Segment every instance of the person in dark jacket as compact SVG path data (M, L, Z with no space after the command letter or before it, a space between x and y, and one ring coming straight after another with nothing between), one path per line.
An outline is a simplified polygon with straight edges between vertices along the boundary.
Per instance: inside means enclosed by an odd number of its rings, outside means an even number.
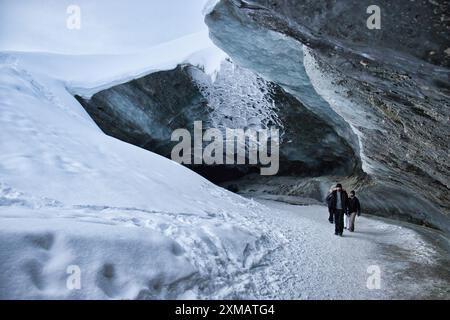
M361 209L359 200L356 196L356 192L355 191L351 191L351 192L348 204L348 211L350 215L349 222L349 230L350 232L354 232L355 228L355 224L356 216L360 217L361 213Z
M343 189L340 183L335 186L337 187L327 196L327 202L332 211L334 215L335 229L335 235L343 236L344 226L344 216L348 209L348 196L347 192Z
M329 214L329 219L328 219L331 224L334 224L334 212L331 206L331 202L327 195L327 200L326 198ZM335 186L333 185L330 189L328 193L328 195L332 193L334 190Z

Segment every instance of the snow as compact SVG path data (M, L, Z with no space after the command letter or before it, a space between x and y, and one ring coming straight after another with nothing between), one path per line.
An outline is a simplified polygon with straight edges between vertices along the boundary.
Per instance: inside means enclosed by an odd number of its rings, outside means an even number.
M248 269L276 244L275 237L263 224L254 225L258 220L256 213L264 209L217 187L178 164L167 159L104 135L70 96L59 82L33 76L8 64L0 67L0 125L2 129L0 164L0 209L2 246L0 252L0 270L11 270L0 279L2 298L136 298L140 297L183 298L188 290L192 297L209 296L216 283ZM81 291L68 291L63 280L68 265L78 265L86 277ZM105 280L102 274L104 268L115 270L114 275ZM158 283L154 290L151 283Z
M262 217L271 225L271 229L280 231L286 239L285 243L276 250L272 251L262 260L259 268L253 269L250 275L253 285L255 299L387 299L448 299L448 290L450 283L450 269L449 240L441 233L431 232L425 228L415 227L408 224L399 224L387 220L364 216L356 219L356 233L345 232L343 239L334 235L334 225L329 224L327 207L320 206L299 206L265 200L259 201L271 209L271 213L262 212ZM380 269L380 289L369 289L367 283L374 266ZM441 238L442 242L434 241Z
M14 52L5 52L0 55L0 59L36 75L42 75L62 81L65 87L73 94L77 94L87 98L98 92L111 87L158 71L174 69L178 64L187 63L204 68L206 74L214 77L220 68L221 63L226 57L225 53L213 45L209 38L206 30L198 33L186 35L178 39L158 45L146 51L132 54L84 55L73 55L46 53Z
M99 298L187 298L210 297L235 274L245 272L276 244L275 237L264 225L254 226L258 219L256 214L264 208L219 188L178 164L154 154L104 135L74 98L73 94L89 96L104 88L153 72L170 69L181 63L191 63L200 66L213 77L226 55L212 44L205 29L192 33L180 23L181 36L166 42L138 48L138 52L124 53L105 46L104 52L83 48L61 52L66 43L60 41L65 31L58 35L42 31L52 39L41 39L45 50L35 47L31 40L18 47L2 37L0 59L0 125L2 132L0 143L0 206L1 232L0 269L6 271L0 279L0 294L2 298L76 299ZM82 276L82 290L72 291L66 287L67 269L70 265L79 266ZM35 21L7 27L18 36ZM19 7L1 2L1 8L19 14ZM137 45L146 41L138 37ZM48 5L50 11L56 7Z
M2 271L8 271L0 276L2 298L35 299L45 298L56 299L64 298L69 299L93 297L106 299L113 298L130 299L145 295L147 286L158 287L149 294L149 298L162 298L179 295L184 292L163 292L174 281L181 281L195 276L195 270L183 255L183 249L174 241L158 233L146 232L141 229L119 224L115 226L98 222L75 219L70 220L66 217L55 218L61 212L52 212L46 217L38 212L28 212L19 209L15 211L16 218L2 219L1 234L1 251L11 251L13 254L2 256ZM75 263L81 268L81 290L69 291L66 286L67 268ZM13 272L18 266L20 271ZM21 215L26 216L26 223ZM31 217L36 215L41 217Z
M0 63L5 61L32 74L44 76L62 81L69 92L88 98L97 92L108 88L154 72L173 69L179 64L188 63L201 67L214 79L226 54L211 42L202 12L206 0L168 0L163 2L154 0L112 1L102 0L98 1L80 0L75 3L80 9L80 29L73 30L66 27L66 21L68 17L67 8L74 4L69 0L52 1L0 1Z

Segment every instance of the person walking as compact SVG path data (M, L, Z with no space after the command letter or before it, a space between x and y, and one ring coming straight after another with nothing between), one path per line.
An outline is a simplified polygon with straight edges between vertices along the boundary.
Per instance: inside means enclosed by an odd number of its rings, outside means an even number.
M341 184L339 182L331 193L327 197L327 202L332 211L334 215L335 229L335 235L343 236L344 226L344 216L347 212L348 208L348 196L347 192L343 189Z
M334 184L330 189L327 196L326 200L328 208L329 214L329 219L330 224L334 224L334 210L332 209L332 205L330 200L328 196L329 195L333 192L335 187L334 188Z
M359 200L356 196L356 192L355 191L351 191L349 200L348 201L348 211L350 215L348 229L351 233L355 231L355 224L356 216L360 217L361 213L361 209Z

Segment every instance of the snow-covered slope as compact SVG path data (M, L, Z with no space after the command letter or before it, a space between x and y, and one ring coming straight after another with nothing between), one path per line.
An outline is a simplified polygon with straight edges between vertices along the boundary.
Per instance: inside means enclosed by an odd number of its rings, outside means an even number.
M42 31L40 35L42 43L30 40L16 46L13 38L2 38L0 48L10 50L0 52L0 239L0 298L179 298L230 297L235 293L225 290L235 276L249 269L281 241L264 224L259 222L258 213L267 209L215 186L199 176L172 161L107 136L96 125L74 98L73 94L88 96L102 89L153 72L170 69L181 63L197 64L213 77L226 55L212 44L204 27L195 34L180 21L177 37L163 43L156 41L151 47L140 37L134 37L134 51L126 54L106 45L103 52L86 47L80 52L68 49L62 55L60 48L65 48L63 31L58 37ZM81 290L69 290L66 285L69 266L79 266L81 273ZM32 26L33 21L26 20L24 24L7 26L20 38L21 32ZM1 3L2 8L20 16L27 13L10 4ZM110 19L121 13L116 4L110 8ZM161 21L148 21L146 28L160 28ZM48 52L36 53L36 44L43 45ZM164 11L174 5L173 0L158 8ZM61 4L48 4L50 12ZM190 11L176 8L175 12L185 14ZM89 41L86 33L78 41ZM118 42L127 40L117 35ZM90 2L82 2L86 9Z
M181 166L167 159L104 135L65 89L63 82L39 77L13 65L3 64L0 68L0 125L2 132L0 143L0 206L1 232L0 269L4 271L0 279L1 298L133 298L142 297L173 298L189 297L214 296L224 279L247 269L276 244L263 224L258 224L257 212L263 208L217 187ZM66 287L66 268L71 265L80 266L82 273L82 290L69 291Z

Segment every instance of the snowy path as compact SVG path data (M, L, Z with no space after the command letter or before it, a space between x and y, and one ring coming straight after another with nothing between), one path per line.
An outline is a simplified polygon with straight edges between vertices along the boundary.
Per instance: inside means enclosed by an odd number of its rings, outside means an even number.
M282 232L287 239L287 243L267 257L259 268L255 268L251 276L254 287L255 297L261 299L369 299L450 298L450 259L447 240L438 233L418 227L419 232L401 225L378 219L362 217L357 222L357 232L353 234L347 232L343 238L335 237L334 226L329 224L327 220L328 214L326 208L318 206L303 207L263 200L261 202L272 209L271 214L264 217L273 224L272 228ZM368 266L379 266L381 273L381 290L369 290L366 285L369 275Z

